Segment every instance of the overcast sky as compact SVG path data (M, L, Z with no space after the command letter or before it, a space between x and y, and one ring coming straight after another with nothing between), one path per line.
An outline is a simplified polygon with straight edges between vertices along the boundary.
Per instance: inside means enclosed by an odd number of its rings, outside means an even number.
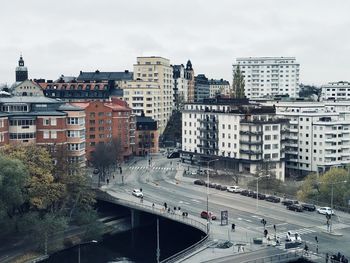
M344 0L214 0L96 0L61 0L57 1L39 0L7 0L1 2L0 51L0 83L12 83L15 79L15 69L21 51L29 71L29 78L57 79L61 74L78 76L80 70L87 71L122 71L126 69L132 70L137 56L157 55L169 58L172 64L184 64L190 58L196 74L203 73L210 78L224 78L232 82L232 64L236 57L253 56L295 56L301 65L301 82L311 84L321 84L331 81L350 80L350 0Z

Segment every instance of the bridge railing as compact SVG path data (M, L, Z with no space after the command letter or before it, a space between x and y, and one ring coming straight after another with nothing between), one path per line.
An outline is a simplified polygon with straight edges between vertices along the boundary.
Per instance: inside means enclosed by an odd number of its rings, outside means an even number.
M294 251L292 252L282 253L280 254L268 256L260 258L258 258L241 262L242 263L256 263L277 262L290 262L290 260L295 259L301 258L303 257L303 253L300 251Z

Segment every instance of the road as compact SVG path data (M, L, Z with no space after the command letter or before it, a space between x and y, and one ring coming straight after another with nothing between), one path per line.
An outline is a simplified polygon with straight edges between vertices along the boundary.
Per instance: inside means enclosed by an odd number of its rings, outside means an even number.
M333 225L334 233L339 235L332 235L326 232L326 219L324 215L320 215L315 212L306 212L299 213L287 210L285 206L260 200L258 210L256 204L256 199L240 195L214 189L210 189L209 194L209 210L213 212L220 218L220 211L227 210L229 214L229 223L235 223L237 228L244 231L250 236L262 237L264 228L260 221L263 217L267 222L266 227L268 231L273 237L275 233L272 225L276 225L276 235L283 240L287 231L291 230L300 234L303 240L307 242L312 250L316 249L315 235L319 240L318 247L320 252L336 253L339 251L345 254L349 254L350 240L350 215L336 211L337 216L333 217ZM167 202L169 207L180 206L182 210L185 210L194 215L199 215L201 211L206 210L207 204L206 188L202 186L193 185L193 180L186 178L179 183L175 178L176 170L183 169L182 164L178 163L178 159L167 159L162 155L156 155L152 157L150 166L148 159L138 159L136 163L132 163L123 167L124 184L121 183L121 178L117 178L111 182L109 187L115 191L127 192L131 194L132 188L143 188L144 200L160 204ZM212 223L218 225L221 223L217 221Z

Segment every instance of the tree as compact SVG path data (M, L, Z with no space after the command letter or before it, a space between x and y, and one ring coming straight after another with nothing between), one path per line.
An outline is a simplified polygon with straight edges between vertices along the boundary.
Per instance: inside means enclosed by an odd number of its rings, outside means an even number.
M347 206L350 195L349 186L350 188L350 176L347 170L339 168L333 168L328 171L322 175L318 176L314 174L308 176L303 183L299 192L298 191L298 196L301 200L306 201L312 199L317 199L321 202L327 203L329 204L332 198L332 187L333 189L333 204L337 206Z
M239 65L238 65L234 73L233 83L232 87L233 89L231 93L231 98L232 97L235 96L235 98L245 98L245 93L244 86L245 88L244 76L243 76L241 71ZM234 94L232 94L233 93L234 91Z

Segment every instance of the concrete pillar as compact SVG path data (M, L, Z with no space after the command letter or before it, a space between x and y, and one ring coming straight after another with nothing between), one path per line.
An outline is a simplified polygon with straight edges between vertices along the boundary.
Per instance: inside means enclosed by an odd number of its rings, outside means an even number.
M140 226L140 212L137 210L131 209L131 225L132 229L134 229Z

